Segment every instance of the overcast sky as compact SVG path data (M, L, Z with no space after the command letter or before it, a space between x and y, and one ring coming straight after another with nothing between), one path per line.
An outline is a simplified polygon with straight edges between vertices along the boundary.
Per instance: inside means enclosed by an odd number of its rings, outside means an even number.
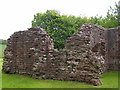
M34 14L44 12L47 10L56 10L60 12L62 14L71 15L80 16L80 15L89 17L99 15L99 16L101 15L105 16L106 13L110 6L113 6L114 8L115 2L117 2L120 0L1 0L0 3L0 39L6 39L10 37L10 35L14 33L15 31L26 30L31 27L31 21L33 20L34 16Z

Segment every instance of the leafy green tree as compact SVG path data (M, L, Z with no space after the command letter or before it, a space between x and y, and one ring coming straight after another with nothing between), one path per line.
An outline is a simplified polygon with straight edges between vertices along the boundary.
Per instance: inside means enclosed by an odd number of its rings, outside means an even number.
M107 17L109 20L108 21L112 20L110 21L115 25L113 26L117 26L120 25L120 1L117 3L115 3L115 7L113 9L111 6L107 13Z
M91 24L91 22L89 18L85 17L76 17L76 22L77 28L78 28L84 24Z
M34 20L32 22L32 27L36 27L39 26L45 29L51 37L52 38L54 39L54 44L55 48L59 49L63 49L64 47L64 45L66 41L66 39L76 32L77 32L78 25L77 27L76 22L76 17L72 16L68 16L64 15L61 16L57 11L52 10L48 10L44 13L38 13L35 15L34 16Z
M93 17L94 16L90 17L90 23L93 24L100 25L101 23L101 21L102 17L95 16Z
M39 26L45 29L51 37L52 38L54 39L54 45L56 49L63 49L66 41L68 37L69 37L75 33L78 32L78 28L84 24L93 24L100 25L107 28L115 27L120 25L120 0L119 3L115 3L115 7L114 8L110 7L110 9L108 11L106 16L105 17L99 16L89 17L91 18L83 17L79 17L63 15L60 15L57 11L53 10L48 10L44 13L38 13L34 15L34 18L32 22L32 27L36 27Z
M100 25L104 27L109 28L116 27L120 25L120 0L117 4L116 2L114 8L110 7L110 9L108 11L106 16L105 17L99 16L90 17L90 23L93 24Z

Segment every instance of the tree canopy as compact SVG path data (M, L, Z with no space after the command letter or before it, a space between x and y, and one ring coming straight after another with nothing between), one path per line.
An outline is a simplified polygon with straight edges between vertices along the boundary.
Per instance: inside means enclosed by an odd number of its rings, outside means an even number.
M60 15L60 13L54 10L48 10L44 13L38 13L34 15L34 19L32 21L32 27L38 27L38 26L43 28L47 31L50 36L50 37L54 39L54 45L56 49L63 49L66 41L68 37L69 37L75 33L79 32L78 31L78 28L84 24L93 24L100 25L107 28L115 27L120 25L120 5L119 3L115 3L115 7L114 8L110 7L110 8L106 14L108 14L104 17L100 16L89 17L91 18L85 17L78 17L70 15L69 16L67 15Z
M73 34L77 32L78 25L76 23L76 18L75 16L71 16L61 15L56 11L52 10L47 10L46 13L38 13L35 15L34 16L34 20L32 22L32 26L34 27L39 26L45 29L48 33L54 40L54 42L55 48L60 49L64 48L64 43L65 43L67 38L71 36Z

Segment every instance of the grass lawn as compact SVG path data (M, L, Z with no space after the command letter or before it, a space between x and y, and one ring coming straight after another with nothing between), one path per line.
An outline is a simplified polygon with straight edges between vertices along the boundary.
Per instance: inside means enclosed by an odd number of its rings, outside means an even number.
M4 53L3 53L6 46L7 45L4 45L0 44L0 58L3 57L4 57Z
M117 72L108 72L104 74L101 78L101 79L103 83L103 84L99 86L95 86L89 85L85 83L76 82L70 81L66 81L50 80L42 80L34 79L28 76L16 75L10 75L3 73L2 76L2 87L5 88L118 88L118 83Z
M118 72L116 71L111 71L104 73L101 77L101 79L103 83L102 85L96 86L89 85L85 83L76 82L72 81L66 81L50 80L42 80L34 79L28 76L19 75L9 74L2 73L2 87L5 88L118 88ZM2 61L4 60L0 59L0 65L2 65Z

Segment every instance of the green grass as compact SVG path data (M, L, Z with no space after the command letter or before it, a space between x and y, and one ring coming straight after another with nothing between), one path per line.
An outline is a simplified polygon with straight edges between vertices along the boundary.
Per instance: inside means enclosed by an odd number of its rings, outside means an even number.
M2 73L2 87L5 88L118 88L118 72L116 71L110 71L105 73L100 77L102 78L100 78L103 83L102 85L96 86L89 85L85 83L76 82L72 81L66 81L50 80L42 80L34 79L28 76L18 75L12 74L8 74ZM2 61L4 60L0 59L0 65L2 65Z
M95 86L89 85L85 83L76 82L70 81L66 81L50 80L42 80L34 79L28 76L16 75L11 75L13 74L9 75L4 73L2 75L2 87L5 88L118 88L118 85L117 72L115 72L111 71L113 72L108 72L104 74L101 78L101 79L103 83L103 84L99 86Z
M1 90L2 86L1 82L2 84L2 76L1 72L3 60L3 58L0 58L0 90Z
M4 45L0 44L0 58L4 57L4 52L3 54L5 47L6 49L6 45Z
M32 88L78 88L85 87L90 88L94 87L83 83L68 81L64 81L50 80L40 80L31 78L27 76L17 75L11 75L3 74L2 77L3 75L3 79L1 80L3 80L2 84L3 88L9 87L10 88L22 88L20 87L25 88L29 88L27 87ZM9 83L6 84L6 82L8 82L9 80Z

